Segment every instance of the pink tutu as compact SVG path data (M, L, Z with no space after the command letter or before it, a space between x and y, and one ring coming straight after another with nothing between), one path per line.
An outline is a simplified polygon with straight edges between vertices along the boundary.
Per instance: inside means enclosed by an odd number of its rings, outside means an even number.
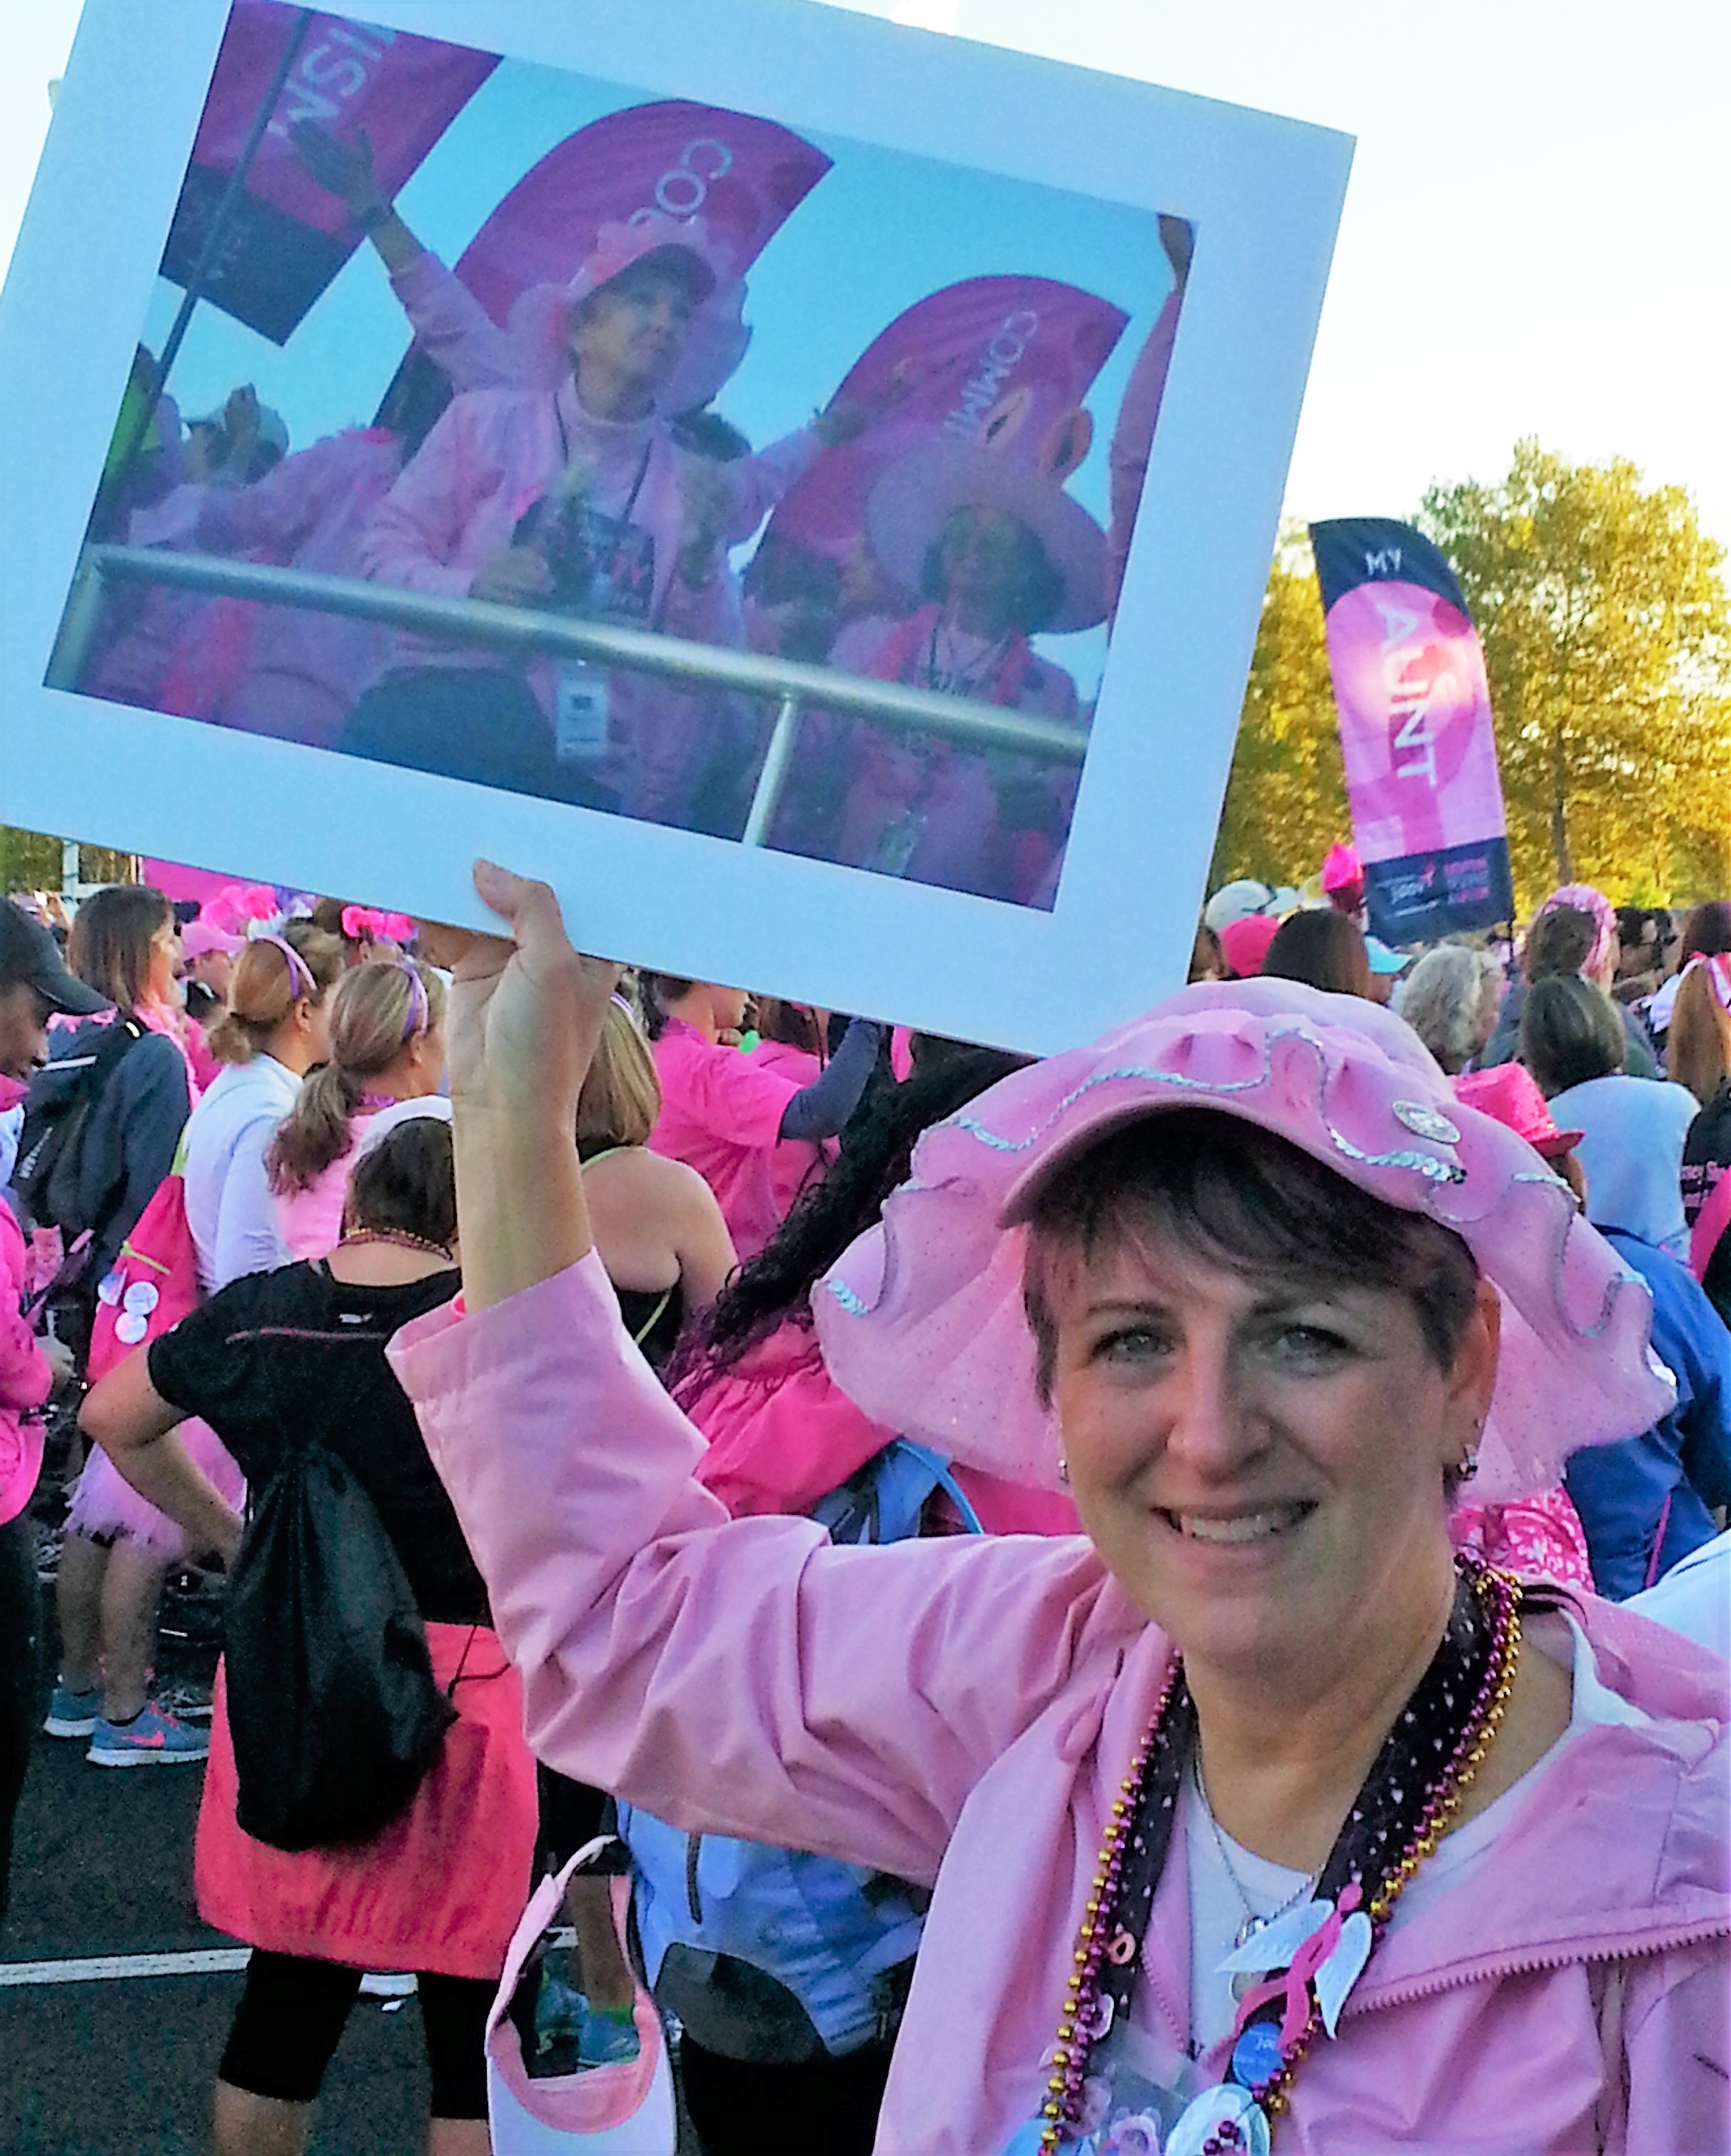
M167 1565L181 1562L189 1554L186 1532L132 1489L100 1446L95 1445L74 1488L67 1522L67 1532L100 1542L120 1537L156 1553ZM192 1418L178 1425L178 1433L193 1460L212 1481L226 1501L238 1509L244 1501L244 1477L211 1426Z

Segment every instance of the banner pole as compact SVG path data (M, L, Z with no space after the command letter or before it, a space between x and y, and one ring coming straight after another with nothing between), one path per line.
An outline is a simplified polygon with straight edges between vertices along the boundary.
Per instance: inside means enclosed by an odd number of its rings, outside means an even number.
M315 18L315 9L303 7L251 124L186 285L183 297L157 361L154 394L141 401L131 417L131 433L115 465L110 500L121 501L141 444L152 422L172 367L181 348L228 223L275 106Z

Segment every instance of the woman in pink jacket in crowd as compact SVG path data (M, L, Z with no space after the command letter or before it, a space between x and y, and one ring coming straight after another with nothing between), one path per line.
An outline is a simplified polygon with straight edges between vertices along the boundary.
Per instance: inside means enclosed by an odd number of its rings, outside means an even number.
M638 225L608 225L564 298L566 367L555 385L473 389L454 398L378 511L362 551L367 574L412 590L538 608L701 642L737 645L744 640L738 594L725 557L727 545L750 536L768 503L735 469L686 447L670 424L684 359L709 300L730 281L701 222L651 214ZM537 659L512 668L488 649L422 645L360 701L342 741L351 752L665 822L687 822L715 772L748 753L755 732L727 701L623 670Z
M438 1093L444 1075L444 986L434 970L405 959L370 961L343 974L331 999L328 1059L306 1080L265 1154L265 1170L275 1201L279 1230L290 1258L298 1260L322 1257L339 1240L349 1178L359 1152L403 1121L418 1115L449 1116L449 1105Z
M1646 1353L1648 1299L1514 1133L1460 1103L1402 1023L1374 1006L1275 981L1199 985L1102 1040L1011 1076L920 1142L912 1178L819 1291L820 1338L835 1377L884 1424L1023 1480L1069 1482L1086 1533L1053 1540L952 1538L849 1550L801 1519L732 1520L696 1478L703 1445L630 1348L590 1240L573 1130L575 1100L617 973L571 951L550 891L484 866L476 879L516 940L457 939L452 1045L466 1308L404 1329L392 1354L487 1584L540 1755L692 1830L790 1841L929 1883L935 1892L879 2129L886 2156L1097 2148L1119 2120L1154 2118L1170 2155L1408 2148L1673 2154L1727 2145L1727 1749L1712 1658L1594 1598L1529 1590L1450 1552L1448 1495L1472 1468L1491 1498L1550 1481L1565 1450L1646 1427L1669 1395Z
M667 975L645 975L646 1023L661 1093L660 1111L649 1141L651 1150L695 1167L715 1194L738 1257L748 1261L772 1239L786 1209L778 1200L777 1172L792 1144L814 1145L839 1134L858 1104L876 1063L880 1030L867 1020L851 1020L828 1065L808 1084L742 1052L733 1045L744 1022L748 998L744 991Z
M891 1443L896 1433L865 1414L829 1375L814 1327L810 1290L851 1243L880 1219L884 1202L907 1176L912 1148L925 1128L956 1112L1023 1060L999 1050L916 1034L911 1070L901 1083L881 1083L853 1124L843 1152L752 1263L730 1281L699 1323L688 1330L670 1375L674 1396L710 1442L698 1475L737 1517L769 1512L807 1513ZM1075 1532L1077 1517L1067 1495L1019 1486L963 1465L955 1477L986 1532ZM937 1492L931 1510L958 1527L947 1497Z

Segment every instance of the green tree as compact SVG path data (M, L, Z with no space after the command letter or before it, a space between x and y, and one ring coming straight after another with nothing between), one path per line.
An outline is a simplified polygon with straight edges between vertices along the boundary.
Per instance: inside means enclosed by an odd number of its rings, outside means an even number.
M1701 531L1690 496L1679 486L1647 487L1628 460L1574 466L1528 440L1518 444L1508 475L1493 487L1472 481L1428 490L1419 521L1452 562L1485 645L1518 900L1524 911L1558 882L1590 880L1619 900L1633 892L1691 897L1723 882L1731 829L1731 619L1719 569L1723 550Z
M1272 885L1301 881L1317 869L1330 843L1347 837L1349 826L1337 722L1312 556L1302 526L1283 526L1266 588L1209 885L1250 875Z
M62 875L62 841L57 838L0 825L0 891L60 890ZM121 852L85 845L81 848L80 870L89 882L120 882L131 880L136 872L136 857Z

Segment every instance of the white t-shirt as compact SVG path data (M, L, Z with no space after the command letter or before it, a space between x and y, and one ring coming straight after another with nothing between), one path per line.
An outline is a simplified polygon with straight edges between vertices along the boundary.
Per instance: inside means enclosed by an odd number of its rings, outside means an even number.
M281 1236L264 1166L265 1155L279 1125L294 1107L301 1081L291 1070L269 1055L257 1055L246 1064L225 1065L203 1095L187 1124L183 1141L183 1173L188 1222L196 1247L201 1286L209 1293L245 1275L268 1270L289 1261L290 1255Z
M1219 1841L1200 1802L1194 1775L1186 1777L1179 1810L1178 1832L1183 1837L1190 1897L1192 2053L1198 2055L1229 2034L1236 2010L1230 1976L1219 1972L1218 1964L1234 1947L1246 1914L1245 1899L1264 1917L1307 1898L1308 1876L1263 1860L1219 1830ZM1405 1889L1391 1912L1389 1931L1396 1931L1476 1870L1538 1775L1548 1769L1584 1729L1595 1725L1646 1722L1648 1717L1605 1686L1598 1677L1590 1645L1576 1621L1564 1614L1571 1642L1573 1692L1570 1718L1565 1732L1533 1768L1474 1819L1444 1839ZM1544 1632L1552 1629L1541 1620L1528 1628L1527 1638L1545 1652ZM1245 1891L1241 1897L1233 1883L1234 1871Z

